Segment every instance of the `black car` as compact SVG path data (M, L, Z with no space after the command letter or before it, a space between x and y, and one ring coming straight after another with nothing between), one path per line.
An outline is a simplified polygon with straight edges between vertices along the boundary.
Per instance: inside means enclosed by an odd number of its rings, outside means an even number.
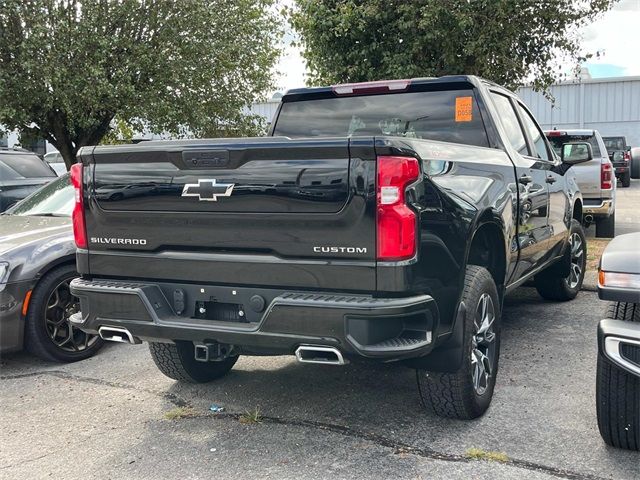
M74 191L69 180L69 174L65 174L34 193L0 216L0 354L20 350L26 346L29 351L47 360L60 361L75 361L89 357L99 349L103 342L97 335L86 334L68 323L69 316L78 310L78 301L69 291L69 282L77 276L75 265L75 248L70 217L74 202Z
M57 177L55 171L42 159L34 153L26 150L0 147L0 211L1 213L39 188Z

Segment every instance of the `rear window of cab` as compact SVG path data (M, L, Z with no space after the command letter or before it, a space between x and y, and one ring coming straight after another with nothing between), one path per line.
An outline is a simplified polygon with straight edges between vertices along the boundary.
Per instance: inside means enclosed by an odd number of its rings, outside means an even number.
M434 91L408 92L378 95L363 95L295 101L283 103L273 131L273 135L294 138L307 137L390 136L434 140L486 147L489 143L483 121L472 89L464 90L458 90Z

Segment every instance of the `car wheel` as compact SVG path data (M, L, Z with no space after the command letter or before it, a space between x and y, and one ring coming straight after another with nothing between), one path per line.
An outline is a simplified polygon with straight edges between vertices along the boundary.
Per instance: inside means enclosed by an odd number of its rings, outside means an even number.
M567 247L563 259L546 269L546 270L535 276L534 282L537 290L540 295L547 300L566 301L571 300L576 297L582 286L586 268L587 246L585 234L581 224L576 220L572 220Z
M177 341L172 344L151 342L149 345L150 352L154 362L158 368L163 374L172 379L192 383L206 383L221 377L228 373L237 361L239 356L229 357L223 361L201 362L195 360L195 352L194 344L190 342Z
M600 217L596 219L596 237L601 238L613 238L615 235L615 210L610 216L606 217Z
M66 362L72 362L85 359L95 354L102 346L104 342L99 336L86 333L73 326L69 320L70 315L79 311L79 300L70 293L69 283L78 276L74 265L63 265L52 270L43 276L34 289L31 296L26 317L25 333L27 350L39 357L49 361Z
M631 181L631 175L630 171L627 171L627 172L621 175L620 180L623 187L630 187Z
M600 351L597 362L596 400L598 427L602 437L607 444L615 447L633 450L640 450L640 378L616 366ZM640 322L640 304L619 302L609 305L607 318L636 322ZM630 349L625 356L634 362L640 364L640 347L629 346Z
M442 417L462 419L470 419L480 417L488 408L492 398L498 367L500 340L500 322L501 316L499 300L494 280L484 267L469 265L466 272L464 288L461 300L466 309L464 321L463 344L463 358L461 367L454 373L433 372L422 369L416 370L418 389L423 404L428 410Z

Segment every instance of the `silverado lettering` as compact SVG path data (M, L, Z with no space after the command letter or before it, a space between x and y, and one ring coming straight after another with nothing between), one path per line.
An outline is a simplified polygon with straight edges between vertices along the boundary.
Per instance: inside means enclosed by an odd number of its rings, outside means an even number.
M147 243L146 239L119 238L91 237L91 243L106 244L129 245L146 245Z
M418 388L424 404L440 416L468 419L482 415L489 407L497 377L503 300L506 294L530 280L545 299L570 300L579 292L585 272L586 242L581 225L582 200L571 166L592 159L590 145L580 141L559 150L573 152L565 158L556 156L529 110L514 93L473 75L296 89L283 95L268 138L235 138L153 141L132 145L82 147L72 171L78 202L73 210L79 277L71 283L71 292L82 298L82 312L71 318L81 330L128 343L150 342L150 352L160 370L172 379L206 383L227 374L241 355L294 355L299 362L341 366L350 361L395 363L417 369ZM232 195L219 202L189 201L182 197L185 185L199 185L205 177L235 188ZM140 253L131 239L111 238L112 232L148 239L155 249ZM202 156L201 152L215 152L215 161ZM112 192L128 192L114 201Z

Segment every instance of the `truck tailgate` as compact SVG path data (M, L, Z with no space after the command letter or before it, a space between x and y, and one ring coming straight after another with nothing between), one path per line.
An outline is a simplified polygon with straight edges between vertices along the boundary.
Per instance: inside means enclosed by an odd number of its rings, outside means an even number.
M372 138L370 150L359 145L359 155L350 157L348 139L291 140L272 136L268 138L163 142L150 142L133 146L103 147L82 150L80 157L85 166L85 205L88 251L87 275L251 285L352 290L375 290L375 158Z

